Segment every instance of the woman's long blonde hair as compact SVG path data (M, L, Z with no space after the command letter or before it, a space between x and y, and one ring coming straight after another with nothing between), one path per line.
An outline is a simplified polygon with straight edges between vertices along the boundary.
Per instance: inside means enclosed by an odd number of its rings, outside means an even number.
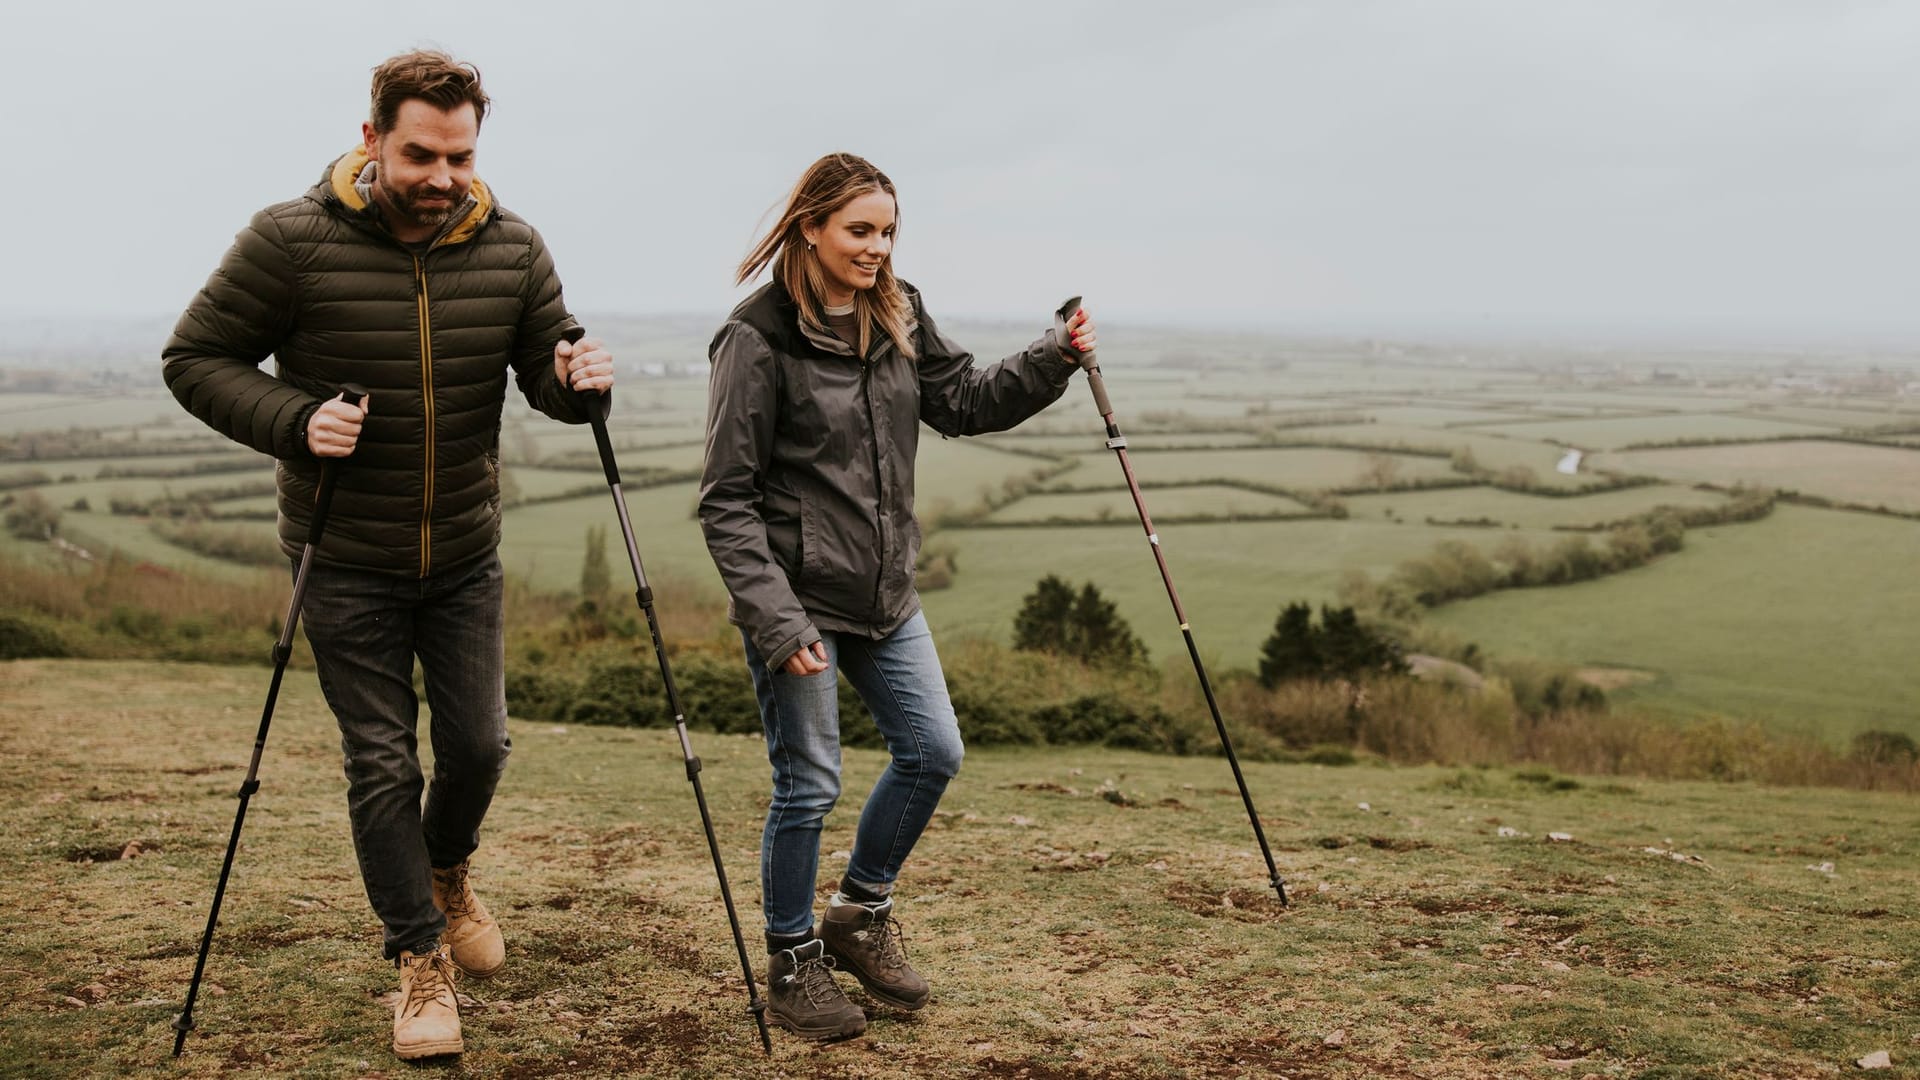
M897 229L898 198L892 181L864 158L845 153L832 153L817 160L803 174L787 198L785 209L776 224L759 240L737 269L736 284L746 283L771 263L773 278L785 287L797 304L803 325L823 333L828 332L824 317L825 276L818 259L805 240L804 227L822 228L833 214L859 196L879 190L895 198ZM893 272L890 252L878 269L875 286L855 293L859 355L866 356L875 325L891 338L902 355L912 359L916 354L912 340L915 323L910 302Z

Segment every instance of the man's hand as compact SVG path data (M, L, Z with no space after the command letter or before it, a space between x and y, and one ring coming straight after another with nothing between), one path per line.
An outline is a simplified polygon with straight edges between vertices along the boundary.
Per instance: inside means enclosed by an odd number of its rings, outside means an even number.
M307 425L306 440L309 451L318 457L327 458L346 457L354 451L367 411L366 404L348 404L342 395L324 403L311 416Z
M791 654L782 667L789 674L799 676L807 676L826 671L828 666L826 653L823 642L815 642Z
M614 359L599 339L590 337L573 344L562 340L556 343L554 353L555 373L563 384L576 390L603 392L611 389L614 383Z

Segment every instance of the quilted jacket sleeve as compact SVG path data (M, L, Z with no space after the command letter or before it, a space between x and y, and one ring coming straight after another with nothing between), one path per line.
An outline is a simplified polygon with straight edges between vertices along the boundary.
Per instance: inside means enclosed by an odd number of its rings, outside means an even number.
M566 309L556 266L538 231L532 232L521 319L516 330L514 354L511 359L517 385L529 403L550 417L569 423L585 423L588 418L577 396L563 385L554 370L553 351L564 331L578 324Z
M299 284L283 234L270 211L263 210L239 233L223 259L179 319L162 355L164 379L174 396L198 419L238 442L280 459L308 456L304 425L322 400L265 372L259 367L291 330Z

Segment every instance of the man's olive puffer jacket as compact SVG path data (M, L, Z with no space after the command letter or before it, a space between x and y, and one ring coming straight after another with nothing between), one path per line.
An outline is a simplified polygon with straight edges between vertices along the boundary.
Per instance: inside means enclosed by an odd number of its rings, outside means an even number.
M293 557L305 542L321 464L305 447L306 421L344 383L358 383L369 391L369 414L353 455L341 466L319 562L417 577L482 556L497 546L500 530L497 446L508 372L534 407L565 422L584 423L585 413L552 371L554 342L572 325L554 266L538 233L521 218L496 206L483 182L473 181L466 210L430 243L411 248L390 236L361 186L367 155L359 149L337 159L307 195L257 213L179 320L163 354L165 380L177 399L198 418L235 440L277 458L280 546ZM269 354L277 361L272 376L259 368Z

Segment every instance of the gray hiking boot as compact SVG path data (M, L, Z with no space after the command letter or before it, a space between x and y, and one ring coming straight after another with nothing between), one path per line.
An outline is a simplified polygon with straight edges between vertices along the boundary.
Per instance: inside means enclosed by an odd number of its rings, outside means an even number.
M830 906L821 925L820 938L828 954L857 978L870 995L884 1004L903 1010L918 1010L928 1001L929 985L907 962L900 925L891 918L892 899L873 905L850 904Z
M826 955L821 941L817 939L770 956L767 971L769 990L767 1020L805 1038L819 1040L846 1038L862 1034L867 1026L864 1012L848 1000L831 975L835 961Z

